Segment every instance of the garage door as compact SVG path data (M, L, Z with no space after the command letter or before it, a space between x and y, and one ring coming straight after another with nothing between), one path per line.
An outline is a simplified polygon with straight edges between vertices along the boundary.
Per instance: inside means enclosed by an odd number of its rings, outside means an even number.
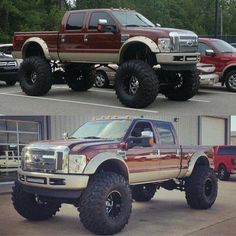
M226 123L225 119L221 118L206 117L202 117L201 120L201 129L200 136L201 134L200 140L201 145L222 145L226 144L227 131L226 127Z

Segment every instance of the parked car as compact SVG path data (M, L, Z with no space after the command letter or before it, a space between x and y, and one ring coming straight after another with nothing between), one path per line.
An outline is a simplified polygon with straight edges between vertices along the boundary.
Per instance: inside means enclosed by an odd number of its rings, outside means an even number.
M236 174L236 146L214 146L214 164L215 172L219 173L218 174L218 178L221 180L227 180L229 179L231 174Z
M219 76L219 80L222 84L222 86L226 85L226 86L229 91L236 92L236 48L235 48L226 42L222 40L218 39L206 38L200 38L199 41L199 51L201 54L201 62L203 63L207 63L215 65L216 69L216 72Z
M115 80L115 73L118 68L118 65L112 64L107 66L100 65L102 66L97 65L96 68L96 73L95 86L99 88L106 88L112 86L114 86ZM219 82L219 76L215 71L216 67L212 64L199 63L197 64L197 68L200 78L200 84L202 85L206 85L211 86Z
M18 80L18 76L19 66L17 60L14 59L6 56L2 53L0 53L0 81L5 81L8 86L12 86L15 85L16 81Z

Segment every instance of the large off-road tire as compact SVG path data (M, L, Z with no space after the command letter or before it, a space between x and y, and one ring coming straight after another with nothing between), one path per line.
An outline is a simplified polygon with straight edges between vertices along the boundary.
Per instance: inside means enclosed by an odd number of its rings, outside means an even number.
M15 85L17 81L15 80L9 80L5 81L8 87L9 86L14 86Z
M230 174L227 170L225 166L226 165L221 164L220 166L219 164L218 173L218 178L223 181L225 181L229 180L230 176Z
M225 79L225 84L227 89L232 92L236 92L236 70L234 70L230 71L230 72L226 74Z
M163 93L168 99L176 101L186 101L190 99L197 94L200 85L199 76L197 72L198 71L193 70L192 71L172 72L165 72L164 75L168 77L167 79L170 84L171 82L171 85L165 85L161 87L161 93Z
M132 197L135 201L142 202L146 202L151 200L154 196L156 192L157 186L153 184L147 184L143 185L137 185L132 187Z
M159 88L159 83L158 78L156 74L152 68L146 63L142 61L138 60L131 60L133 61L128 61L122 64L118 69L116 75L115 86L116 94L118 98L122 104L128 107L137 108L142 108L146 107L155 101L158 94Z
M48 219L55 215L57 211L59 211L61 205L59 203L51 201L49 202L42 201L39 199L33 194L28 193L24 191L21 184L17 181L16 180L14 188L13 189L12 196L12 200L14 207L19 214L25 218L34 221L39 221Z
M66 69L65 78L68 85L73 91L86 91L91 88L92 88L95 82L96 75L96 71L94 66L88 65L75 65L73 64L66 67Z
M214 203L216 199L217 195L218 187L217 182L217 178L213 170L213 169L210 168L206 166L200 166L195 169L194 170L191 176L186 179L185 187L186 197L187 202L190 207L194 209L207 209L211 207Z
M132 203L131 192L128 184L124 177L115 173L107 172L102 172L92 178L87 188L81 197L80 208L79 207L81 221L86 228L92 232L99 235L111 235L120 232L125 226L128 222L131 213Z
M97 70L96 73L95 86L98 88L107 88L109 85L109 79L105 71L99 70Z
M31 96L41 96L47 94L51 87L53 81L52 77L52 73L50 65L50 63L43 58L36 56L32 56L34 57L29 57L25 59L22 63L20 67L19 74L19 78L20 84L22 91Z

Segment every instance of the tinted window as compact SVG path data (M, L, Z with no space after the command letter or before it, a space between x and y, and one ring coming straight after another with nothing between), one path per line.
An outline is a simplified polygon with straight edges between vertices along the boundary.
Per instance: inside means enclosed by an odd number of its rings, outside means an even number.
M156 125L157 125L157 129L160 137L160 143L166 145L173 145L175 144L175 140L174 135L172 131L171 125L167 123L158 122Z
M207 49L211 49L207 44L203 43L199 43L198 47L198 51L202 54L200 55L205 55L205 52Z
M234 147L228 146L230 147L220 147L218 151L218 155L236 155L236 147Z
M97 13L93 13L91 17L89 25L89 29L97 29L97 27L99 19L105 19L107 20L107 24L110 25L115 25L115 23L111 17L109 16L110 15L104 12L95 12Z
M66 27L67 30L80 30L82 29L84 17L85 13L72 13L69 17Z
M217 41L213 41L212 43L215 48L221 52L228 53L235 53L236 51L236 49L232 46L226 42L222 40L215 40Z

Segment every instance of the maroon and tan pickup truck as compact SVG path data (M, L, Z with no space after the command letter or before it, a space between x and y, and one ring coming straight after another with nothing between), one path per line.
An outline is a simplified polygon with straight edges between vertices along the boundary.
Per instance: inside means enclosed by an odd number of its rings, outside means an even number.
M22 150L21 166L18 171L18 178L13 189L12 198L15 209L22 217L35 221L44 220L53 216L60 208L62 203L72 204L79 210L81 221L88 230L100 235L110 235L121 231L128 222L132 207L132 198L136 201L150 201L159 187L169 190L177 189L185 192L188 205L195 209L209 209L214 203L217 196L217 178L211 166L213 159L212 151L201 147L180 146L173 125L169 122L140 118L116 118L94 120L86 123L79 128L70 136L66 135L64 140L44 141L30 144Z
M95 78L95 70L94 65L99 64L105 65L112 64L118 64L119 68L116 74L116 79L115 88L117 96L121 103L129 107L142 108L147 106L154 102L159 92L163 93L169 99L180 101L185 101L193 97L197 92L199 85L199 77L196 72L196 64L198 61L198 38L196 34L190 31L158 27L136 11L117 9L97 9L95 10L83 10L66 12L61 24L60 32L22 32L15 33L13 42L15 58L24 58L20 71L20 84L23 91L27 94L33 96L38 96L46 94L49 91L54 80L53 75L52 61L59 61L65 72L65 78L68 85L73 91L85 91L89 89L93 86Z

